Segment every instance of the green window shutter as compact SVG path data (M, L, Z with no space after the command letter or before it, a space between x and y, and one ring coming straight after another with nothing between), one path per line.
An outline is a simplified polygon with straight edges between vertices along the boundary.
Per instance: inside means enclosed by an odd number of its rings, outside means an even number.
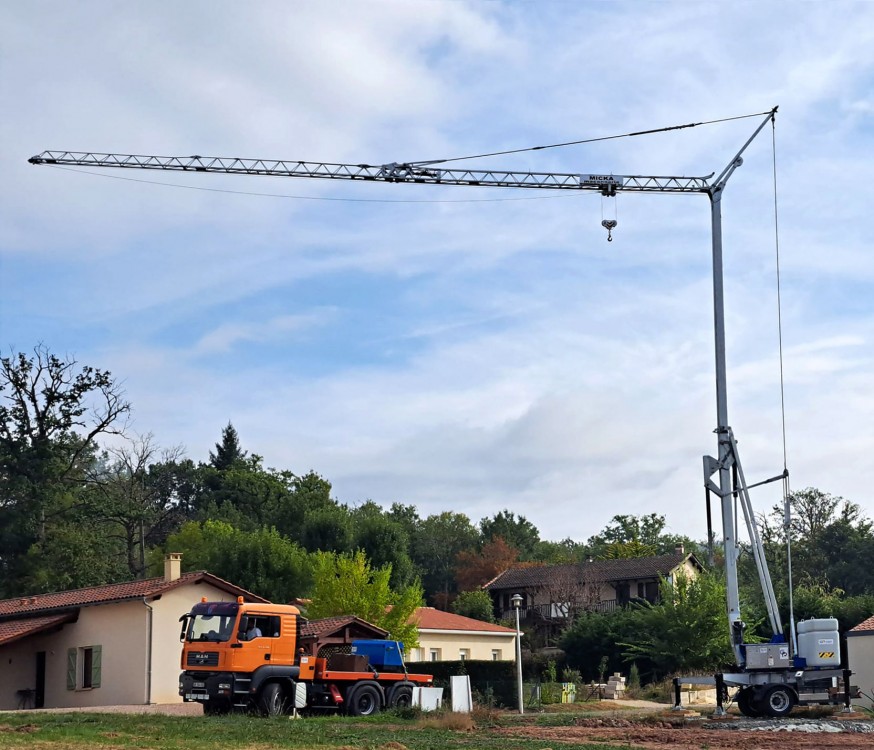
M69 648L67 652L67 662L66 685L67 690L75 690L76 686L77 648Z
M92 650L92 677L91 684L92 688L100 687L101 681L102 648L101 645L91 646Z

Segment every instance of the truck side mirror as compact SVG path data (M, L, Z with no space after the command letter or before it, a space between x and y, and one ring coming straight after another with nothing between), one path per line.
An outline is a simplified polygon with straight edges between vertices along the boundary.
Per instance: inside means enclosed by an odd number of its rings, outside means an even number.
M246 634L249 628L249 617L245 615L241 617L238 630L237 637L240 640L246 640Z

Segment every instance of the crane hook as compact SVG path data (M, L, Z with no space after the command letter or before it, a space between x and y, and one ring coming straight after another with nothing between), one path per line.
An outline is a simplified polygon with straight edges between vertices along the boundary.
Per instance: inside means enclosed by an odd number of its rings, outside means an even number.
M618 222L615 220L602 220L601 225L608 230L608 236L607 238L608 242L612 242L612 230L617 226Z

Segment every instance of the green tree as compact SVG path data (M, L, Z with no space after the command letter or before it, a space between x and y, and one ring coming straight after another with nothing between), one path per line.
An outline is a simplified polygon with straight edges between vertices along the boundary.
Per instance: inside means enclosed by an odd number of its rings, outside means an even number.
M241 449L239 438L237 432L230 421L222 431L222 438L221 442L215 444L215 452L210 451L209 456L209 462L212 467L218 470L223 471L233 467L244 460L246 457L246 452Z
M79 366L75 359L57 357L40 344L31 356L21 353L0 359L0 485L3 489L0 495L0 597L25 592L25 572L20 566L33 545L42 550L54 526L75 520L83 502L83 491L87 484L87 470L95 463L100 437L123 432L131 408L109 372L88 366ZM49 564L49 559L30 555L27 574L33 580L33 565ZM52 571L46 568L45 575L50 580Z
M584 679L602 682L604 673L623 671L627 663L623 645L619 645L633 636L635 628L634 612L629 608L622 608L608 613L602 613L587 611L581 612L570 627L560 636L559 645L566 653L568 664L580 670ZM653 666L647 657L636 657L635 661L643 672L652 673Z
M419 524L411 546L414 561L422 572L425 589L430 597L440 596L440 603L445 605L450 595L456 593L455 578L455 565L459 553L475 549L479 535L466 515L449 511L427 517Z
M483 518L480 522L479 526L483 541L487 542L499 538L518 551L521 560L534 560L540 541L539 530L523 516L518 517L511 511L504 509L490 518Z
M646 544L636 539L625 542L614 542L606 546L601 556L604 559L626 559L657 556L658 548L653 544Z
M351 512L354 548L363 550L372 566L377 567L391 565L392 575L390 583L393 588L402 587L412 582L415 577L414 566L409 554L409 539L402 525L383 512L382 508L372 501L368 501Z
M159 573L163 552L181 552L184 570L205 570L270 600L282 603L308 594L312 584L312 563L305 550L281 536L275 529L264 528L254 531L243 531L223 522L209 520L201 523L187 522L179 531L168 538L163 550L156 550L152 557L152 572Z
M390 588L391 566L373 569L361 550L351 553L318 552L313 555L314 567L314 580L312 592L312 602L308 607L308 615L313 619L342 615L353 615L387 630L391 638L403 642L407 651L418 645L418 629L414 617L416 610L423 602L423 591L418 581L399 590Z
M578 562L585 558L586 552L585 545L568 538L558 542L546 540L541 540L537 546L533 559L535 561L553 565L566 564Z
M734 659L729 639L725 609L725 585L721 578L712 574L703 573L692 579L683 575L675 576L673 582L663 579L660 588L660 601L656 603L642 602L631 610L635 626L623 643L625 659L634 660L643 657L651 663L657 675L662 676L680 671L707 671L711 673L733 663Z
M456 597L452 604L452 611L457 614L486 622L495 623L493 603L488 593L480 589L462 592Z
M651 551L653 555L671 554L680 544L688 551L693 551L696 546L694 541L685 536L665 534L666 520L663 515L653 513L641 516L627 515L616 515L600 533L590 538L587 542L588 554L597 558L606 558L612 545L614 550L622 550L624 545L640 545L637 549ZM623 548L631 551L633 546Z

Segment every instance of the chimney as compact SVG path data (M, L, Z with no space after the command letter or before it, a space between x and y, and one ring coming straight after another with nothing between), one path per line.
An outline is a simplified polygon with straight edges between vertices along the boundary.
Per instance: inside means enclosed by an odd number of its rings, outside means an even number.
M165 555L164 562L164 580L169 583L178 579L181 575L181 563L182 553L169 553Z
M683 554L685 553L684 546L682 543L675 546L675 553L679 554Z

